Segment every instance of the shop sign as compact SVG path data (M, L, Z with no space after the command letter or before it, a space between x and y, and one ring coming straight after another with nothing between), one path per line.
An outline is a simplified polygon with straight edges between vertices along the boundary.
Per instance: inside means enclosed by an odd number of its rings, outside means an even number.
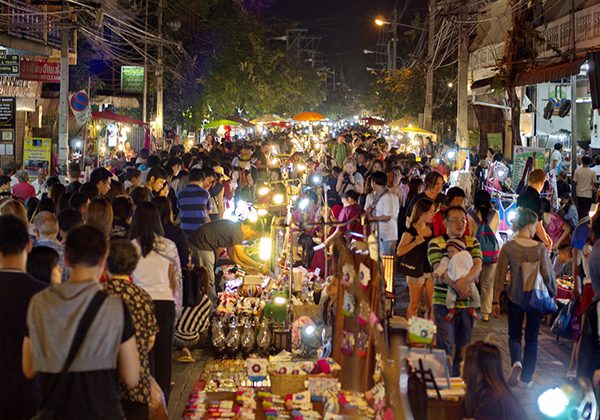
M0 55L0 76L19 76L20 70L20 59L19 55Z
M0 155L11 154L12 156L12 150L14 143L16 115L16 97L0 97L0 146ZM7 152L7 146L10 150L10 153Z
M51 146L52 142L50 138L39 138L25 137L23 149L23 165L25 170L31 173L36 173L41 168L49 169L51 157Z
M60 63L56 63L36 60L22 60L20 64L20 74L19 79L23 80L44 82L47 83L60 83Z
M125 93L142 93L144 86L144 67L138 66L121 66L121 91Z
M544 169L545 163L545 148L535 148L531 147L515 146L513 156L513 165L512 182L513 188L516 188L523 177L525 170L529 172L535 169Z

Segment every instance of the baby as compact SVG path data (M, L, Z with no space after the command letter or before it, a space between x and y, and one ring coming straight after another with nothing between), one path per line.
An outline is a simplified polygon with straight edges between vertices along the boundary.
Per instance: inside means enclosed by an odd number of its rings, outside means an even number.
M473 260L470 254L466 249L465 243L460 239L451 239L447 241L447 247L448 257L443 258L435 271L436 277L442 277L445 272L447 272L447 276L450 281L455 282L462 277L468 274L473 266ZM446 307L450 310L445 317L446 320L451 320L454 316L456 312L455 305L457 297L456 291L449 286L446 297ZM480 307L480 295L474 282L468 286L470 290L470 297L474 306L468 309L468 313L475 318L477 318L475 308Z

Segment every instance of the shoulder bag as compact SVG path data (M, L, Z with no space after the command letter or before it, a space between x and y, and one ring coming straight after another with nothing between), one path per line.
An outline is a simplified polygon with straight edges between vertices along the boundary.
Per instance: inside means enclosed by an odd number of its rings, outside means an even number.
M64 392L64 386L67 372L74 360L97 313L107 296L104 292L98 291L92 299L79 322L76 332L70 347L69 352L61 371L58 375L45 401L42 402L41 407L37 414L31 420L53 420L57 419L54 413L56 408L51 406L50 399L58 403L69 397L60 394Z

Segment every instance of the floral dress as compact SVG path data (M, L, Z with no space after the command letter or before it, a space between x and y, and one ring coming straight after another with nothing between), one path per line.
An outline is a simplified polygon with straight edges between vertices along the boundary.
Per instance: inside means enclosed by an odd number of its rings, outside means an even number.
M157 334L159 330L155 314L154 304L149 294L139 287L133 284L129 277L125 276L117 276L103 284L104 291L110 295L117 296L121 298L127 306L131 314L132 321L135 331L136 346L139 354L141 368L139 383L134 387L129 389L123 384L121 384L121 398L131 401L142 403L148 403L150 400L150 369L148 356L149 350L149 339Z

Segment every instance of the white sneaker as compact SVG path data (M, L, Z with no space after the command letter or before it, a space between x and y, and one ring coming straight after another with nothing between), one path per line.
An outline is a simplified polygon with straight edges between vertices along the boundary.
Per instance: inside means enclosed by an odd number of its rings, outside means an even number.
M507 382L510 387L514 387L515 386L520 382L519 378L522 371L522 366L521 362L515 362L512 367L512 370L508 378Z
M531 389L533 386L533 381L528 382L524 382L519 379L518 382L518 387L524 389Z

